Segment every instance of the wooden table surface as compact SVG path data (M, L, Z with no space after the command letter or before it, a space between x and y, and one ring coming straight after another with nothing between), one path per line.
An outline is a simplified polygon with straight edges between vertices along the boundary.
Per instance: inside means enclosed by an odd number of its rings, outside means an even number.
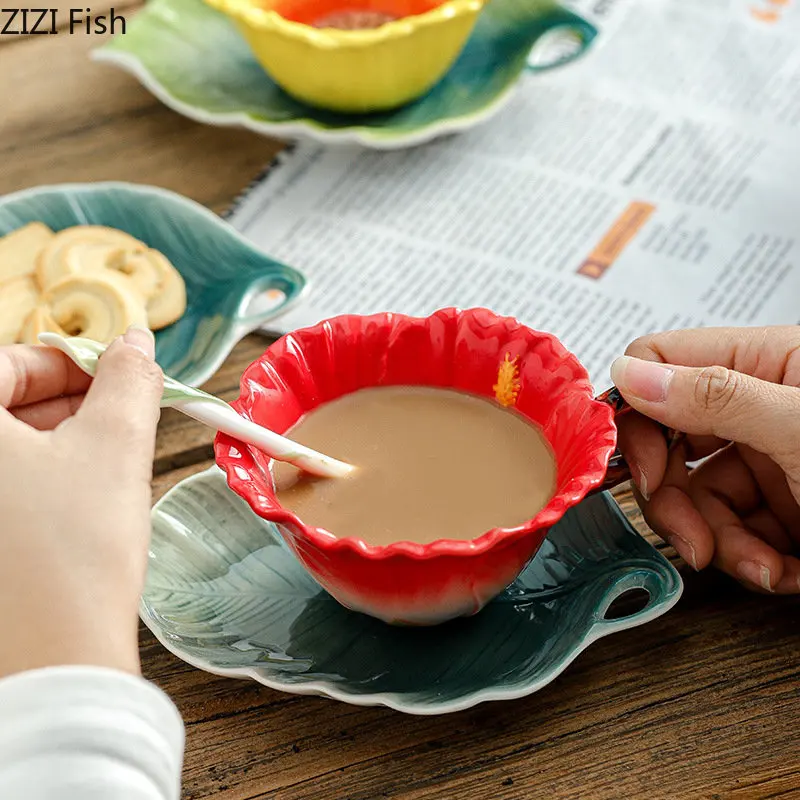
M658 546L678 564L687 588L675 610L647 626L596 642L557 681L531 697L511 702L489 703L458 714L429 718L405 716L385 709L359 708L327 700L280 694L253 683L223 679L192 669L165 651L144 629L141 638L145 674L173 696L187 724L184 799L250 800L258 797L279 800L550 800L722 798L800 798L800 599L752 596L718 573L693 574L668 547ZM121 180L161 185L221 211L280 148L280 144L241 130L203 127L163 107L133 79L111 67L90 62L87 53L103 42L103 36L65 33L55 36L0 36L0 194L44 183ZM178 481L212 463L211 432L168 410L161 421L154 475L156 499ZM240 343L206 388L229 400L237 397L240 372L269 342L253 334ZM635 514L628 491L618 497L641 531L655 542ZM112 5L129 18L136 14L137 0L120 0ZM96 14L109 4L92 4Z

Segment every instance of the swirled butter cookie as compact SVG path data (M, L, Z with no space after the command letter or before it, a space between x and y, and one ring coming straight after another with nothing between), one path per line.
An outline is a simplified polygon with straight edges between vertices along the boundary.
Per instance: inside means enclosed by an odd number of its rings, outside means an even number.
M42 289L47 290L54 284L67 276L107 269L110 261L114 264L123 264L127 254L142 252L147 249L145 245L134 237L122 231L103 226L87 225L79 225L59 231L40 254L37 266L37 278Z
M44 303L49 307L53 321L70 336L80 336L107 344L133 325L147 327L147 312L143 301L137 293L131 292L127 279L110 271L104 271L68 276L52 285L43 297Z

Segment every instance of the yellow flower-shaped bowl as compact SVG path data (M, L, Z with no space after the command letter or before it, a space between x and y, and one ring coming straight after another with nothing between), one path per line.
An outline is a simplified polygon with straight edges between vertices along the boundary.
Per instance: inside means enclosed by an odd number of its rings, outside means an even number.
M248 43L258 61L274 81L290 95L306 104L342 113L371 113L397 108L423 95L443 77L463 50L486 0L452 0L442 3L431 0L314 0L205 0L208 4L231 19ZM358 12L396 18L372 28L346 29L325 26L325 21L338 13Z

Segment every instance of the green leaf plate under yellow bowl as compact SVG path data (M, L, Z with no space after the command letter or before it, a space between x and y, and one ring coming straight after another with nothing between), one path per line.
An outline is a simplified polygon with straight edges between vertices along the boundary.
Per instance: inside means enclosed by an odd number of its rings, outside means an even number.
M378 149L406 147L466 129L496 113L509 98L518 80L527 71L541 71L562 65L583 55L598 33L594 27L580 17L548 0L492 0L484 9L469 40L454 66L432 90L411 104L391 112L369 115L336 114L309 107L291 98L265 73L229 19L200 0L150 0L142 11L128 21L126 31L93 52L93 59L113 64L130 73L164 103L189 118L212 125L244 127L265 135L285 138L306 137L321 141L352 142ZM552 36L560 39L552 59L543 63L530 57Z

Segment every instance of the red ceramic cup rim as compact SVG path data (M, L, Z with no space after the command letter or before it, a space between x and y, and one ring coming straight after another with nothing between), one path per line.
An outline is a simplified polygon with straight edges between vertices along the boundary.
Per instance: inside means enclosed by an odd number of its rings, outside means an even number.
M443 556L474 556L534 531L550 528L560 520L568 509L576 505L591 491L603 484L609 459L616 446L617 434L612 407L595 399L587 371L576 357L553 335L530 328L509 317L501 317L487 309L479 308L463 310L447 308L425 318L392 313L368 315L341 315L293 332L279 339L242 372L240 397L230 405L239 412L247 411L248 384L264 374L264 364L273 361L273 356L285 349L290 339L293 347L310 337L327 336L336 327L348 327L350 323L398 325L406 323L420 324L441 316L488 315L489 319L532 333L537 340L549 342L556 361L561 365L568 363L574 373L569 392L593 408L596 428L591 450L592 456L583 474L572 477L535 516L520 525L510 528L496 527L471 540L443 539L424 544L407 541L400 541L385 545L371 545L357 537L338 537L325 529L306 524L293 512L279 505L271 485L266 492L257 489L250 478L242 478L241 473L249 474L245 465L263 476L263 469L253 460L251 447L226 434L218 433L214 441L215 460L225 473L229 487L247 502L257 515L271 522L290 527L294 533L309 540L321 550L330 552L351 551L372 560L401 556L422 559ZM430 385L424 383L406 384L397 385Z

